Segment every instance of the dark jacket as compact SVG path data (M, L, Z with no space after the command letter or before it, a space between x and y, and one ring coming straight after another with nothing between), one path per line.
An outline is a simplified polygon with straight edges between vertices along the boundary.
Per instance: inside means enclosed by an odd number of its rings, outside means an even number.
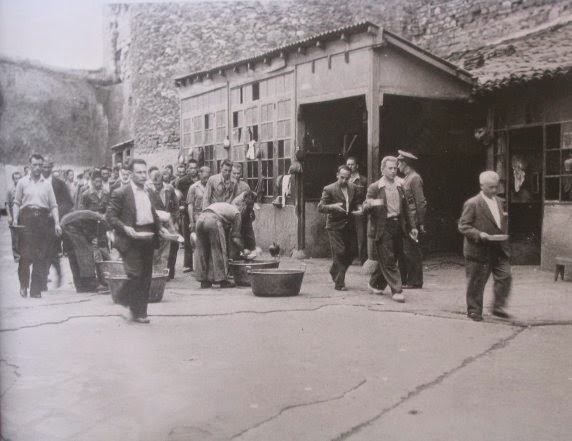
M165 192L166 200L165 205L161 199L160 193L154 189L149 189L149 194L152 205L156 210L160 210L165 211L170 213L172 219L175 224L178 220L179 214L179 204L177 196L173 187L169 185L165 187Z
M97 193L94 189L90 189L83 192L79 208L81 210L87 210L97 212L101 214L105 214L109 203L110 197L109 193L103 190L102 192L101 199L97 194Z
M352 182L351 183L355 186L356 192L356 198L358 203L361 204L365 199L368 186L367 183L368 181L366 176L360 174L358 179Z
M491 212L482 195L479 194L466 201L464 205L462 214L458 224L458 229L464 236L463 254L467 258L478 261L485 262L496 253L500 253L506 257L510 257L510 250L508 241L495 242L480 239L480 233L484 232L491 235L496 234L507 234L508 228L508 223L506 214L504 213L501 200L497 197L494 197L498 205L501 222L501 228L498 227Z
M387 199L385 191L385 187L379 187L379 181L376 181L368 187L366 198L366 202L370 199L381 199L384 205L372 207L363 210L369 214L368 231L368 237L378 240L383 236L387 219ZM401 205L400 210L400 222L402 231L404 235L408 235L410 230L415 227L416 220L415 207L412 201L408 201L402 184L396 181L397 188L400 196Z
M412 199L416 209L416 226L424 225L427 206L427 202L424 194L423 185L423 181L420 175L417 172L413 171L409 175L405 176L403 183L406 193L406 195Z
M136 240L128 237L124 231L124 226L136 227L136 212L135 199L131 185L125 185L113 191L106 214L106 219L109 224L115 231L115 247L121 252L126 251L131 246L131 241ZM160 222L152 203L151 204L153 217L154 219L154 229L155 233L154 242L155 247L159 247L159 239L158 234L160 227Z
M65 215L72 211L74 207L74 203L69 192L68 188L63 180L52 175L52 186L55 196L58 207L58 210L60 219Z
M351 212L356 209L356 190L353 184L348 183L347 189L349 205L349 211L345 213L339 212L331 207L331 206L340 202L345 209L346 200L339 184L336 182L324 187L321 199L318 205L318 212L327 214L326 221L326 229L331 230L338 230L343 228L351 222Z

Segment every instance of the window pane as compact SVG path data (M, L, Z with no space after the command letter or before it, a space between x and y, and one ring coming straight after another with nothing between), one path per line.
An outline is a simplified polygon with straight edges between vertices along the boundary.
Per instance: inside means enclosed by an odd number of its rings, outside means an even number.
M546 178L545 183L545 200L559 200L559 196L560 178Z
M271 159L274 157L274 143L272 142L269 142L267 143L268 147L267 156L270 160Z
M546 126L546 149L556 149L560 148L560 124L555 124Z
M279 140L278 143L278 158L283 158L284 156L284 140Z
M546 151L546 171L547 175L558 175L560 172L560 151Z
M564 149L572 149L572 123L563 123L561 127L561 148Z
M561 200L564 201L572 201L572 176L564 176L561 178L562 186L562 193Z

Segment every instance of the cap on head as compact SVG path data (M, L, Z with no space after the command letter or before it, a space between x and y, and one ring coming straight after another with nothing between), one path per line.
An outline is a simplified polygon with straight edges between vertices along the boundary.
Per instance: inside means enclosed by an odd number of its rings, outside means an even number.
M402 160L409 161L414 160L418 160L418 157L417 157L411 153L404 150L398 150L398 155L397 159Z

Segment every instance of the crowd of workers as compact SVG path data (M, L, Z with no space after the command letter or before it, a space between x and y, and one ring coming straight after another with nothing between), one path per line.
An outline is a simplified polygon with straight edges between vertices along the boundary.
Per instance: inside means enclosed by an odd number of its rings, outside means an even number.
M91 292L105 289L105 279L95 263L109 260L112 247L119 252L127 278L118 297L129 308L132 321L148 324L147 306L153 270L167 270L169 279L174 279L176 261L180 245L184 248L183 272L192 272L202 288L235 286L229 275L229 259L256 256L256 243L253 227L256 194L242 179L242 165L225 160L221 162L218 174L211 175L211 169L191 159L187 164L178 164L175 171L169 164L161 170L140 159L133 159L124 165L88 169L76 177L73 170L55 171L53 159L33 154L23 173L13 172L14 185L7 198L14 257L17 262L21 296L39 298L47 288L50 265L55 267L55 287L61 283L60 256L67 255L77 292ZM415 169L416 156L400 149L398 157L388 156L381 161L381 179L368 186L367 177L360 175L357 160L351 157L337 169L336 182L324 187L318 210L325 215L333 262L329 271L336 290L347 290L344 275L356 255L371 275L368 286L372 293L381 294L388 285L394 301L405 302L403 289L421 289L423 285L422 256L420 242L425 232L425 216L427 204L423 191L423 181ZM496 196L498 177L495 172L485 172L479 176L482 192L465 203L458 230L465 235L464 253L466 260L468 317L477 321L482 320L484 286L492 272L495 281L493 314L506 318L505 304L510 290L511 279L507 242L495 239L506 233L506 220L500 200Z

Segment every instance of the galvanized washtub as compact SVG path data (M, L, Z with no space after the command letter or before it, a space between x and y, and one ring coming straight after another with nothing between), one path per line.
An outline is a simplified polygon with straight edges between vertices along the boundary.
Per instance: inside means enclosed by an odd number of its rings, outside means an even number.
M251 286L251 277L249 272L253 270L264 269L271 269L279 267L279 261L275 260L261 260L259 261L254 260L250 261L229 261L230 272L234 279L235 283L239 286Z
M112 275L125 275L124 267L123 266L123 261L96 261L96 266L98 274L102 274L105 281L107 281L106 274Z
M124 271L122 274L116 274L104 273L104 276L108 283L110 289L113 302L118 304L125 305L127 304L127 299L122 298L121 293L121 289L123 285L128 278ZM153 273L152 276L149 292L149 297L148 302L153 303L160 302L163 297L168 276L168 269L161 273Z
M295 296L299 295L305 271L305 269L254 269L250 270L252 292L255 296L266 297Z

